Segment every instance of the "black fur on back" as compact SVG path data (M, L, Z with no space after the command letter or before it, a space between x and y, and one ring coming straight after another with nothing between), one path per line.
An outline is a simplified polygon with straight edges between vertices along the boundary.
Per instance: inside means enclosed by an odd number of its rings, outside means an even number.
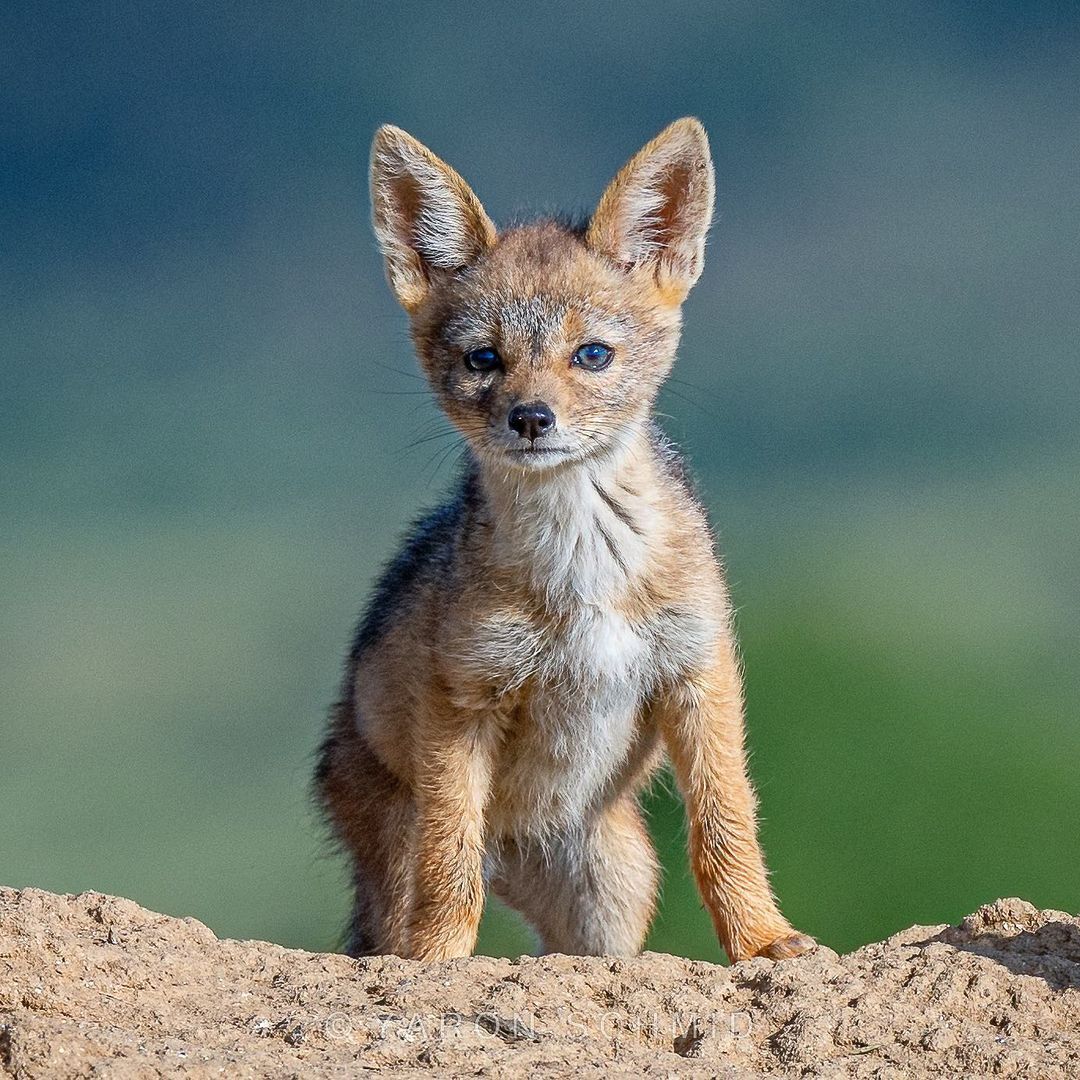
M352 700L356 665L362 654L382 636L390 622L400 615L401 607L417 584L429 578L445 578L451 570L455 543L467 510L477 502L477 481L474 466L470 463L459 479L449 498L414 521L396 553L383 568L355 632L348 657L344 701Z

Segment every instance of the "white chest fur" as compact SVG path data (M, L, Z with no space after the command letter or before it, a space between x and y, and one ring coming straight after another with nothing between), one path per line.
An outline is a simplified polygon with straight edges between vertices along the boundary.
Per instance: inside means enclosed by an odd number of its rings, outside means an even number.
M651 686L654 671L648 641L619 615L596 608L582 610L578 618L558 631L547 633L542 641L522 641L523 651L528 650L529 692L510 715L496 771L497 803L502 809L500 826L511 833L538 833L579 822L625 769L631 767L641 732L642 710Z
M499 518L494 540L496 560L523 576L556 609L612 602L645 570L649 554L648 544L658 525L653 504L637 490L620 480L619 470L610 463L603 465L584 464L540 482L534 479L523 480L499 493Z

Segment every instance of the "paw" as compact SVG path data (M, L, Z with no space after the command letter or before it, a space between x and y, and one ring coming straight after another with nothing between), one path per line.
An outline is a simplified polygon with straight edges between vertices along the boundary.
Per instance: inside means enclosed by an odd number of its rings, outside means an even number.
M814 939L807 935L793 931L779 936L763 947L756 950L755 955L775 960L787 959L801 955L815 948L817 943Z

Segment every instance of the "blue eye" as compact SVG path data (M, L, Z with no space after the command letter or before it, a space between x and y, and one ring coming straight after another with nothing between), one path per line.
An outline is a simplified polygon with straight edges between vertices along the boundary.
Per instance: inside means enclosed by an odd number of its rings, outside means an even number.
M478 372L490 372L500 367L500 358L495 349L487 347L470 351L465 357L465 364L471 370Z
M604 344L595 342L583 345L575 353L572 360L573 365L592 371L598 371L607 367L611 362L613 355L613 350Z

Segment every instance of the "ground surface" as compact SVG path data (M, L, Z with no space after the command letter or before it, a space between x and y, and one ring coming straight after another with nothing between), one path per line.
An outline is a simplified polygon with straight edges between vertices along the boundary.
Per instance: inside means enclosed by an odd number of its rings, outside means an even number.
M62 897L36 890L0 889L0 1076L351 1076L368 1069L395 1075L678 1076L889 1077L978 1075L1080 1077L1080 919L1008 899L986 906L956 927L915 927L841 958L825 947L793 961L748 961L730 969L653 953L631 960L554 956L513 960L478 958L426 966L389 957L364 960L299 952L264 943L220 940L198 922L158 915L129 901L97 894Z

